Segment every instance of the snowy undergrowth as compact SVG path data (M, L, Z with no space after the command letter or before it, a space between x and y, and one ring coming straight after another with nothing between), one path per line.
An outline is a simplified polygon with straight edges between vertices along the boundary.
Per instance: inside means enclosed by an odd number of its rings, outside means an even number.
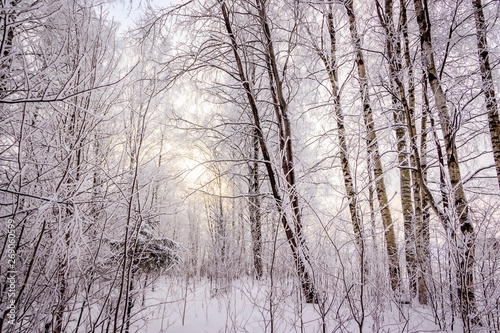
M248 279L240 279L225 283L215 283L206 279L192 279L188 281L169 277L162 277L151 287L146 290L144 295L144 304L138 299L133 310L133 321L130 332L146 333L164 332L179 333L187 333L246 332L250 333L271 332L312 332L359 332L359 325L354 321L347 299L336 299L329 302L331 305L323 320L319 306L301 302L292 282L281 282L271 291L269 280L259 281ZM444 332L434 323L432 313L430 309L417 306L403 305L388 300L383 304L370 304L366 306L363 332ZM454 331L458 332L462 330L457 324ZM445 332L450 332L449 327Z

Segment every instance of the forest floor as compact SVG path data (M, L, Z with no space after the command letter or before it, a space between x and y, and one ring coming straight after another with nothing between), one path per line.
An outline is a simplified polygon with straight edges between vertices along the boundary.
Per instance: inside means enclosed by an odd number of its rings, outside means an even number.
M321 309L318 305L306 304L298 299L299 295L294 289L293 283L279 282L271 294L270 280L259 281L248 279L233 280L230 284L216 284L207 279L186 281L181 279L161 277L141 295L137 295L136 304L133 309L133 320L131 332L146 333L201 333L236 332L254 333L267 332L285 333L292 332L308 333L329 332L360 332L359 326L355 319L355 313L360 317L361 311L353 311L348 299L331 302L325 307L327 315L321 316ZM365 305L363 327L362 332L460 332L462 328L455 324L454 330L441 330L434 320L431 309L413 305L404 305L388 301L383 304L373 304L373 299L371 304Z

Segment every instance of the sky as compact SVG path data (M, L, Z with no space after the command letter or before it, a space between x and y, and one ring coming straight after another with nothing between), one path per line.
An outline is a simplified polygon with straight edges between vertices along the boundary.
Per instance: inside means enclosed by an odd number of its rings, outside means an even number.
M184 2L181 0L121 0L119 1L115 1L106 5L109 11L109 18L112 19L113 18L116 22L120 22L120 29L124 30L129 27L131 27L138 18L142 12L141 7L149 3L153 7L166 7L170 6L174 4Z
M125 29L133 25L134 20L138 18L141 12L140 7L142 1L132 0L127 1L123 1L115 2L108 4L109 15L109 19L113 19L120 23L120 29ZM159 2L158 0L155 2Z

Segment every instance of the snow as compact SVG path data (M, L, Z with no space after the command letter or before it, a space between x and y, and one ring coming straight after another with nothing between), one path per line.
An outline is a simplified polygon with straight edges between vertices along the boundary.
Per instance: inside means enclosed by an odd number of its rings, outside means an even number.
M247 278L236 280L218 289L208 280L204 279L191 281L187 285L185 280L162 276L157 282L154 291L149 287L143 307L138 304L134 307L135 319L130 332L141 332L197 333L240 332L250 333L271 332L270 292L269 281L257 281ZM362 332L458 332L462 330L457 325L454 331L443 331L434 323L431 309L412 305L389 305L382 314L377 311L377 305L368 306ZM274 332L292 332L313 333L322 332L322 322L318 305L299 303L293 290L281 284L273 293ZM326 316L326 332L359 332L358 326L349 310L347 301L340 308L332 307Z

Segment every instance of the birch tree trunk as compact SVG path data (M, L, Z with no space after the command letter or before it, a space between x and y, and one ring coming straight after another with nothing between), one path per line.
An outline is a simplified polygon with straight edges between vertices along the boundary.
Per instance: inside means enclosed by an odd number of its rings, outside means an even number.
M480 69L483 86L482 88L486 102L486 107L488 114L489 127L493 152L496 168L499 188L500 186L500 122L497 102L489 57L489 51L486 32L486 26L484 17L482 1L480 0L472 0L474 8L474 13L477 35L477 49L480 65Z
M410 129L409 131L411 148L410 156L411 174L411 185L413 189L415 234L416 242L416 250L417 272L416 271L418 300L420 304L428 304L428 295L426 281L426 277L430 271L429 260L429 218L427 201L427 197L423 188L427 182L426 157L426 146L427 134L426 132L428 99L426 99L427 89L427 84L422 88L423 92L424 105L422 108L420 138L421 138L420 153L416 142L417 138L416 117L415 111L416 107L415 84L414 70L412 58L410 51L410 42L408 30L407 5L406 1L400 0L400 9L401 31L403 36L404 46L404 57L408 78L407 82L408 90L408 110L410 118L407 123ZM423 177L419 180L420 174Z
M354 186L353 174L350 167L349 162L344 115L341 104L341 95L339 87L338 75L337 52L337 28L335 27L333 6L332 3L326 3L327 9L323 14L325 17L327 25L327 31L329 39L329 47L326 45L317 45L313 43L313 47L323 63L329 79L333 101L333 107L338 135L339 154L347 200L356 243L360 259L361 283L363 284L366 278L365 273L367 268L365 254L365 239L357 193ZM312 32L308 30L311 36Z
M399 78L404 76L402 72L401 49L399 32L395 29L393 21L393 4L392 0L386 0L383 10L378 2L376 2L379 19L386 33L386 58L389 64L389 87L391 91L394 124L397 141L397 146L400 177L401 204L404 222L405 250L406 261L409 280L410 297L414 298L417 293L416 271L417 269L415 223L414 222L414 211L411 185L411 176L409 166L409 141L405 123L410 119L406 120L406 114L411 115L413 113L408 102L406 89L403 83Z
M461 305L461 313L464 324L468 329L477 319L473 274L474 262L474 228L469 216L467 202L463 188L455 139L455 134L458 129L454 127L451 120L446 98L437 74L432 46L431 31L428 8L423 5L422 0L413 0L420 32L421 45L424 58L424 62L427 76L437 109L446 148L446 155L447 169L452 189L453 203L452 207L457 220L461 235L456 234L457 227L455 223L450 223L453 238L458 237L458 268L457 272L458 288L458 294Z
M262 256L262 238L261 205L259 189L260 185L258 168L259 164L258 160L259 158L259 139L257 130L254 128L252 138L252 159L250 162L250 167L249 192L250 196L249 205L249 210L251 226L252 248L254 269L257 279L261 279L263 275Z
M295 218L295 226L291 225L288 218L285 210L284 203L279 186L276 172L271 161L270 155L261 125L261 120L254 92L246 75L244 69L243 61L239 53L239 46L233 31L231 20L226 2L220 1L224 23L228 37L230 41L239 79L244 89L246 98L251 110L255 131L258 137L260 149L262 153L263 161L265 165L273 197L277 207L287 240L289 244L296 267L302 289L306 302L311 303L318 303L318 297L314 286L307 248L302 234L297 235L297 230L302 232L301 228L300 211L298 205L298 197L295 198L296 193L294 189L294 173L286 174L287 186L288 190L293 183L292 190L294 191L289 191L293 214ZM280 151L280 154L286 154L288 164L281 166L286 170L293 170L293 164L291 146L291 133L285 117L284 127L284 131L288 136L285 142L288 146L287 151ZM264 35L266 39L270 40L270 31L267 22L267 18L261 2L257 0L257 5ZM271 42L266 51L266 58L269 57L269 61L275 61L273 47ZM276 64L269 64L268 62L267 66L271 65L272 70L277 73ZM280 99L284 100L283 96L278 95ZM280 89L277 94L281 94ZM280 109L284 106L280 104Z
M286 190L290 203L294 228L293 233L299 250L298 254L306 264L305 270L300 269L299 272L303 285L306 301L309 303L318 301L317 296L312 285L312 269L310 263L310 256L303 229L302 217L296 181L293 149L292 140L292 131L289 116L289 109L283 86L285 80L286 66L282 71L282 75L279 74L278 63L270 26L268 19L266 4L264 0L256 0L262 31L264 38L264 47L273 104L278 124L279 142L280 154L282 157L282 170L286 180ZM292 29L292 35L297 27L297 22Z
M416 206L417 232L416 230L417 244L418 271L417 274L418 294L419 304L428 304L429 295L427 291L426 277L430 272L430 262L429 258L430 254L429 206L427 197L424 190L417 181L413 184L418 185L419 194L415 189L415 197L421 198L418 206ZM427 93L427 81L423 78L422 93L422 98L423 102L422 106L421 127L420 159L418 164L416 159L414 166L418 169L412 172L416 180L420 171L424 185L427 183L427 121L429 109L429 103ZM419 153L414 151L412 156L417 157Z
M390 284L393 291L396 291L400 285L400 278L399 257L397 249L393 222L388 202L383 170L374 123L370 100L369 96L367 74L361 46L361 41L357 30L356 17L354 11L352 0L348 0L343 3L347 11L351 36L355 49L357 70L361 96L364 120L367 132L367 144L368 154L372 156L373 168L375 179L377 196L380 206L386 244L386 249L389 262L389 272Z

